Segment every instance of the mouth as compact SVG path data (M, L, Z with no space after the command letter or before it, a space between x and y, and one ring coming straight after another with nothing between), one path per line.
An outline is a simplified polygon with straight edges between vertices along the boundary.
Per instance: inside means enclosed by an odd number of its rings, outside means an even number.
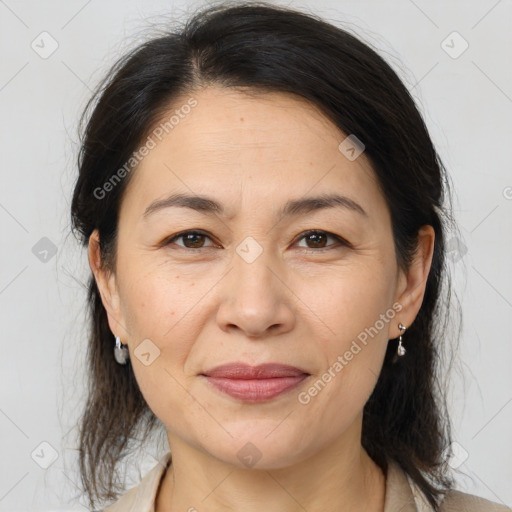
M240 401L254 403L268 401L292 390L305 380L310 374L303 370L292 366L273 363L251 366L244 363L233 363L217 367L200 375L215 389Z

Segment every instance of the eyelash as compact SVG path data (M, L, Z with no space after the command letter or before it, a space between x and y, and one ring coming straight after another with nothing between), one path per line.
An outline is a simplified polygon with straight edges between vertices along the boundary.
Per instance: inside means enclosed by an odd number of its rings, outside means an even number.
M303 233L302 233L300 237L296 239L294 243L302 240L313 234L323 234L336 240L341 246L352 247L350 243L341 237L329 232L321 230L309 230ZM163 242L164 246L170 245L176 240L190 234L201 235L211 239L208 234L200 230L188 230L174 235ZM335 243L334 246L329 246L317 248L302 247L302 249L318 252L332 249L338 247ZM212 248L213 246L200 247L196 248L191 248L184 246L178 245L179 249L196 250Z

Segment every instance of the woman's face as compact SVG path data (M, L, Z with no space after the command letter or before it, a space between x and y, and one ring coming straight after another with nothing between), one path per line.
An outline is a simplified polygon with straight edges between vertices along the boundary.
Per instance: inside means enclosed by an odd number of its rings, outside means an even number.
M308 103L285 94L275 93L253 97L220 88L206 88L192 96L198 103L192 108L181 108L190 98L177 102L166 119L179 110L172 130L152 132L155 145L141 161L124 196L120 211L116 274L108 275L95 271L109 317L110 329L127 345L138 384L150 408L166 426L172 450L173 439L239 467L257 462L258 467L275 468L298 462L336 443L352 443L360 437L361 412L378 379L388 340L399 335L398 322L409 325L420 307L433 246L426 247L426 263L408 277L397 268L389 213L367 158L340 144L347 137ZM297 367L308 376L279 382L296 385L276 396L265 395L262 382L249 386L259 399L246 390L229 394L216 387L204 374L217 366L240 362L252 365L275 363ZM176 194L206 197L217 204L188 200L157 208L153 204ZM336 194L348 198L330 202L330 208L309 199ZM94 268L93 244L90 264Z

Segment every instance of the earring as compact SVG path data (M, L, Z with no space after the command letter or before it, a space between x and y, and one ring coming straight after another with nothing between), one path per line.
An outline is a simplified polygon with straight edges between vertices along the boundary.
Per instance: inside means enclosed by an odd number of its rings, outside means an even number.
M129 352L127 346L127 345L122 346L119 336L116 336L115 341L116 341L116 345L114 349L114 355L116 362L122 365L126 365L129 358Z
M406 350L404 346L403 348L402 341L402 336L406 329L406 328L403 324L399 323L399 328L402 332L400 334L399 338L399 342L398 346L397 351L398 356L404 356L406 352Z

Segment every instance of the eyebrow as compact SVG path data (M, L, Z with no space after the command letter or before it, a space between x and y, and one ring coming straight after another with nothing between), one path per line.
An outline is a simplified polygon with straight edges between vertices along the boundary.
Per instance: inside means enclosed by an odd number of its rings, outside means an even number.
M281 208L277 215L280 217L287 217L297 215L303 215L318 210L337 207L346 209L357 213L368 218L368 213L356 202L352 199L346 196L335 194L324 194L318 196L301 198L290 200ZM160 200L156 200L149 205L144 212L143 219L147 219L152 214L163 209L174 207L188 208L209 215L219 215L226 216L224 207L218 202L212 198L205 196L177 193Z

